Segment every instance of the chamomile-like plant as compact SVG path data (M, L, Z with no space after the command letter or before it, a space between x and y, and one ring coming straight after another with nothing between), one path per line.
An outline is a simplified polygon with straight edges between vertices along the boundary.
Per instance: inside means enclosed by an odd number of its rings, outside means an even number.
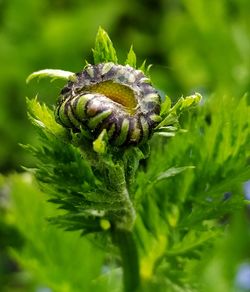
M66 212L48 220L67 230L82 230L83 235L90 234L99 240L99 245L106 243L109 247L118 246L122 260L125 291L134 291L140 287L140 276L148 273L140 270L141 263L138 257L138 247L133 233L135 229L136 221L140 222L139 211L142 207L143 195L138 192L136 181L141 162L147 160L150 154L149 140L153 136L171 137L180 129L178 118L182 111L199 103L201 96L197 94L180 99L173 107L167 95L162 101L157 89L153 88L145 62L137 68L136 63L136 55L131 47L124 65L120 65L111 41L105 31L100 28L97 35L95 47L93 51L94 64L87 63L84 69L79 74L60 70L48 69L35 72L28 77L27 82L36 77L40 78L45 77L64 79L67 83L61 91L54 109L49 109L45 104L41 105L37 99L27 100L29 116L39 133L41 143L40 147L26 146L36 156L38 163L34 173L43 191L49 195L49 201L54 203ZM158 176L155 181L161 180L190 168L190 165L179 168L174 168ZM151 270L153 263L150 263L151 267L146 268ZM153 217L151 224L155 224Z

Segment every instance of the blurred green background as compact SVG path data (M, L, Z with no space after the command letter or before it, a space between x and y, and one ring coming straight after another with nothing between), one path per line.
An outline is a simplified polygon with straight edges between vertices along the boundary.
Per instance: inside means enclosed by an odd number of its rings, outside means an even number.
M152 79L155 85L174 100L181 95L187 95L199 90L205 97L216 92L217 97L229 94L236 97L241 96L250 89L250 19L249 15L250 5L249 0L158 0L119 1L111 0L35 0L0 0L0 141L0 172L7 173L17 170L21 171L21 165L33 165L29 155L17 143L34 143L34 133L26 114L25 96L33 97L38 93L40 99L53 105L63 84L58 81L51 85L47 80L35 81L28 85L25 84L25 79L31 72L46 68L58 68L75 72L82 70L87 58L91 63L91 51L99 24L108 32L117 50L121 61L125 60L125 55L132 43L140 62L147 58L149 64L154 64L151 71Z

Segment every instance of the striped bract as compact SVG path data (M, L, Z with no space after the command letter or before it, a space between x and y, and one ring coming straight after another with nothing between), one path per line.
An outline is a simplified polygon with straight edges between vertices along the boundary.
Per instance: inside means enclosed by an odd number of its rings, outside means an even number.
M72 128L74 132L79 131L83 128L88 130L94 139L100 134L103 129L107 130L110 143L119 146L143 144L149 139L155 126L161 121L160 112L160 98L158 92L152 86L148 77L141 71L128 66L117 65L113 63L102 63L97 65L87 65L83 71L76 74L77 80L73 82L71 81L62 89L55 112L57 122L68 128Z

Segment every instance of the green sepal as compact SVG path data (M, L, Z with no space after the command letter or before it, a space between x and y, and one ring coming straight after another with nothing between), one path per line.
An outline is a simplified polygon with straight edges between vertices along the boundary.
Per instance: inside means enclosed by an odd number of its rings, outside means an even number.
M118 60L117 58L116 51L113 46L113 44L105 30L100 27L99 28L96 38L95 45L95 49L94 47L93 52L94 64L96 64L110 62L117 64Z
M103 129L101 133L99 135L97 139L93 141L93 150L98 153L101 154L107 153L106 152L108 138L106 129Z
M27 77L26 82L27 83L29 83L32 79L36 78L40 78L39 79L47 77L52 78L51 81L52 82L57 79L61 79L69 81L76 81L76 77L75 73L68 71L61 70L57 69L43 69L45 70L41 70L34 72Z
M165 99L162 103L161 106L161 110L160 115L163 116L167 113L168 113L171 107L171 101L170 96L169 98L166 94Z
M136 68L136 55L133 49L133 46L131 46L127 56L127 58L125 62L125 66L127 64L132 67Z
M142 71L144 74L148 76L149 74L149 72L152 66L152 64L148 64L150 65L146 66L146 60L144 60L140 67L138 69Z

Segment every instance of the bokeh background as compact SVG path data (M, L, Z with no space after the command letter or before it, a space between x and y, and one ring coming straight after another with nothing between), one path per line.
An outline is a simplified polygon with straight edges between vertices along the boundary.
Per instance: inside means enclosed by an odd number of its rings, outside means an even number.
M31 72L45 68L58 68L75 72L82 70L86 59L91 62L91 51L99 24L108 32L117 50L121 61L125 60L125 55L132 43L140 64L146 58L149 64L153 64L151 72L152 79L155 85L174 100L178 97L198 91L205 96L215 93L218 97L229 94L238 98L250 89L250 2L246 0L139 0L135 1L119 0L24 0L0 0L0 163L0 173L9 173L15 170L21 171L21 165L31 166L33 162L30 157L18 144L34 143L34 132L27 118L25 96L34 97L37 93L41 100L53 104L63 84L57 81L51 85L48 80L34 81L26 86L25 79Z

